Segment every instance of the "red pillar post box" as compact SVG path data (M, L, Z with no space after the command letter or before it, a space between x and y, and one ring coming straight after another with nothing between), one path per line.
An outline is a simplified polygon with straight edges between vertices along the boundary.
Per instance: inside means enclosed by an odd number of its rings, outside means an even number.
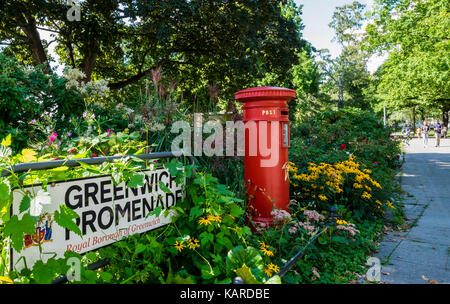
M252 221L256 227L264 227L271 224L273 220L271 213L274 208L287 210L289 202L289 177L288 150L290 143L289 111L287 101L296 97L296 92L290 89L274 87L259 87L243 90L235 93L235 99L243 103L243 121L245 125L245 142L244 171L247 194L247 208ZM253 146L257 145L256 154Z

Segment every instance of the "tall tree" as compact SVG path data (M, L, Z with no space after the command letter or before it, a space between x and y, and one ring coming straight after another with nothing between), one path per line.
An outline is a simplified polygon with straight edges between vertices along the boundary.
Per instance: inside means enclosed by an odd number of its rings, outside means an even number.
M8 45L5 52L20 58L25 62L44 65L50 73L48 66L51 60L47 42L40 37L39 31L47 31L53 34L60 61L67 66L79 68L86 76L84 80L103 78L109 81L111 89L120 89L137 82L160 65L166 74L179 80L186 90L194 92L200 86L205 87L209 84L216 83L220 91L229 94L254 82L255 77L261 77L267 69L283 76L298 59L295 53L305 45L300 35L298 15L289 13L289 1L264 0L260 1L250 0L237 1L201 0L134 1L126 0L82 1L80 8L80 21L68 21L67 16L68 6L66 0L1 0L0 5L0 42Z
M378 94L383 99L385 104L394 109L398 109L417 106L423 109L429 107L441 109L445 125L448 124L448 112L450 108L450 24L450 2L445 0L377 0L372 15L372 22L366 27L368 47L370 51L389 52L389 57L380 71L380 82L378 88Z
M341 54L336 58L333 59L326 51L321 53L321 66L324 71L337 90L338 100L338 108L342 108L345 104L365 108L369 105L364 100L364 91L369 84L370 78L367 68L368 53L361 49L361 36L360 31L365 19L363 13L365 9L365 5L355 1L353 3L336 8L329 26L335 31L335 36L333 40L337 42L342 48ZM347 96L346 101L344 94Z

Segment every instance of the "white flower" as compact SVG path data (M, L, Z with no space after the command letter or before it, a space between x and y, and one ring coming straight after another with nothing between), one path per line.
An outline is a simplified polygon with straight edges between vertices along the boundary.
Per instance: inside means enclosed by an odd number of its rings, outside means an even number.
M33 216L38 216L42 213L44 205L48 205L51 204L51 198L49 193L41 189L42 190L39 190L37 194L30 202L30 215Z

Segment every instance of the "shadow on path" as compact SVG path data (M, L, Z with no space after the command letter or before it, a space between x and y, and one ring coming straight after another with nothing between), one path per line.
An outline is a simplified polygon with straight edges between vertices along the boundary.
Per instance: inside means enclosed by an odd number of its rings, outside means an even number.
M432 139L428 148L424 148L421 139L413 139L406 148L406 161L402 169L401 180L402 189L406 192L404 199L404 210L408 220L417 223L408 232L392 232L386 235L376 255L383 263L381 281L389 283L403 283L414 284L427 283L423 277L442 283L450 283L450 150L450 139L444 139L440 147L436 148Z

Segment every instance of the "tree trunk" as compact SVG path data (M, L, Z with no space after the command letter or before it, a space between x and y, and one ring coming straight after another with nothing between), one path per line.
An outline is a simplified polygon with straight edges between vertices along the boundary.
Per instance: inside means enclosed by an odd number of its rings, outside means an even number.
M425 121L426 118L425 111L423 108L420 112L421 112L421 122Z
M97 46L98 48L97 43L92 43L89 47L84 57L80 66L80 68L86 76L83 80L85 82L89 82L91 79L92 73L95 66L98 53Z
M21 29L24 32L28 39L28 43L30 48L33 60L34 65L39 65L44 64L44 71L49 74L51 71L47 57L38 31L36 25L36 21L32 16L27 16L28 20L22 19Z
M416 118L415 107L413 107L412 110L412 116L413 124L412 128L413 134L416 134Z

